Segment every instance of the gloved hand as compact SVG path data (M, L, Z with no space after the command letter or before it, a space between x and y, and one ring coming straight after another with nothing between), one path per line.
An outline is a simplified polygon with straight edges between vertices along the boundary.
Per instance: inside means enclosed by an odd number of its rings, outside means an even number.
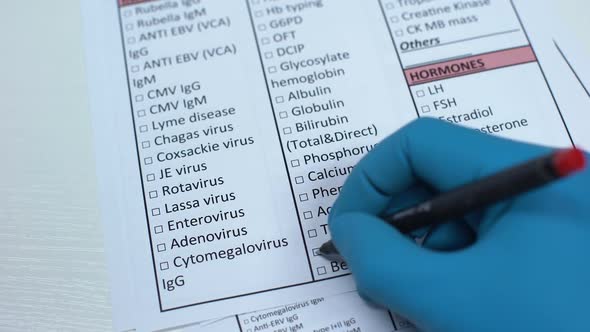
M436 230L426 245L439 250L422 248L376 216L388 209L399 209L423 199L430 193L443 192L514 165L548 153L550 149L489 136L472 130L429 119L421 119L408 125L381 143L359 163L345 184L329 218L329 225L334 243L350 267L361 295L409 319L421 330L438 332L453 331L590 331L590 298L590 174L587 170L469 216L465 220L443 225Z

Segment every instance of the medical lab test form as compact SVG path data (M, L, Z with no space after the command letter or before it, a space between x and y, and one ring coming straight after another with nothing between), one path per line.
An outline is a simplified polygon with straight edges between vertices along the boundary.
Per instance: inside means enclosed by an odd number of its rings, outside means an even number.
M295 331L334 325L329 331L391 331L412 326L394 313L367 307L357 296L347 264L319 257L318 247L330 238L326 219L342 185L358 161L388 135L416 118L432 117L492 135L557 147L590 146L590 99L584 87L587 78L574 76L546 30L546 2L496 0L114 0L110 1L83 1L89 82L106 249L109 255L115 330L152 331L193 324L195 329L226 331ZM260 314L268 308L285 308L300 303L296 308L280 310L281 314ZM273 324L269 321L275 316L284 320ZM259 320L246 313L258 312Z

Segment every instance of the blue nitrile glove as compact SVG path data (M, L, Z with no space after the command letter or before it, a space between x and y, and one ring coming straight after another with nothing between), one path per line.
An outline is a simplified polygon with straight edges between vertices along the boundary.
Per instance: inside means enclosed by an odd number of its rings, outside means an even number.
M470 216L464 221L446 225L435 231L431 239L439 250L466 246L462 250L445 251L422 248L375 216L394 205L399 208L429 192L443 192L514 165L548 153L551 149L498 138L435 120L422 119L410 124L381 143L359 163L347 181L331 212L329 224L334 243L349 265L361 295L406 317L424 331L444 332L449 331L590 331L590 298L590 171L585 171Z

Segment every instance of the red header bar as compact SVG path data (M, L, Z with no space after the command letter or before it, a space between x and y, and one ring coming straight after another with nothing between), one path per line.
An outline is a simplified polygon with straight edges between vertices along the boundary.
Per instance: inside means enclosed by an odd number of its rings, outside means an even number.
M120 8L121 7L138 4L142 3L151 2L155 0L118 0L119 4Z
M414 85L426 83L449 78L467 75L474 73L515 65L537 61L533 49L529 46L493 52L475 56L429 65L422 66L405 70L406 78L410 85Z

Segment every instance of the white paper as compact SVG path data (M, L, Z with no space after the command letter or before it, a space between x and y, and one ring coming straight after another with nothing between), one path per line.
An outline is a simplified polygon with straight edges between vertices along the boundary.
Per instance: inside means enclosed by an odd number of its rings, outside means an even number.
M331 297L318 297L268 309L251 312L210 321L176 330L175 332L226 332L241 331L245 332L260 331L303 331L336 332L368 331L375 332L387 332L401 330L410 332L415 329L408 321L381 308L367 304L354 291Z
M434 117L496 135L555 147L590 146L590 136L587 131L589 99L555 47L544 20L547 8L532 1L382 1L341 0L305 1L224 0L100 1L83 1L89 83L94 124L102 210L112 283L115 331L148 331L186 325L216 317L232 316L309 299L349 295L341 303L362 322L367 312L353 293L355 287L346 265L317 257L317 248L328 239L327 214L351 168L378 142L416 117ZM312 310L305 313L308 327L318 325ZM322 315L333 317L328 305Z

